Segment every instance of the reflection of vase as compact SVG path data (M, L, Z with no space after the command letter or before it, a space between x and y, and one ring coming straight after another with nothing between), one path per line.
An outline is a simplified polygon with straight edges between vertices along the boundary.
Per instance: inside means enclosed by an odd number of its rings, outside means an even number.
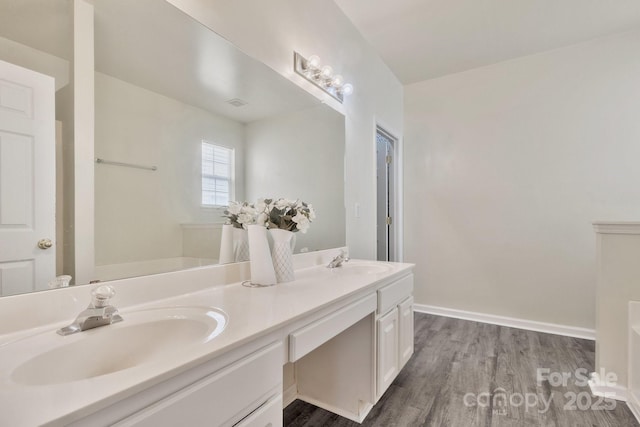
M49 288L53 289L57 288L68 287L72 278L72 276L68 275L61 275L50 281L48 283Z
M249 252L248 237L247 230L239 228L233 228L233 250L235 262L239 262L248 261L250 256Z
M233 240L233 225L229 224L223 224L222 228L219 257L218 262L221 264L226 264L231 263L235 261L234 249Z
M295 280L293 265L293 260L292 256L295 243L295 236L293 232L280 229L270 229L269 231L273 240L272 253L272 259L275 272L278 283L287 282Z
M248 235L250 255L250 265L251 283L255 285L273 285L277 283L274 268L269 250L269 246L267 238L266 229L263 225L252 224L254 225L248 225Z

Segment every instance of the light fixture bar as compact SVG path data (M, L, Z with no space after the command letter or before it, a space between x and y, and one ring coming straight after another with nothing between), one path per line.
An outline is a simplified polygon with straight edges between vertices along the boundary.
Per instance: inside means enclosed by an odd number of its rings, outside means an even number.
M353 92L353 87L350 83L345 83L342 76L334 74L333 68L328 65L321 66L320 62L320 58L315 55L311 56L307 59L298 53L294 51L294 68L295 72L318 87L342 103L345 97L349 95Z

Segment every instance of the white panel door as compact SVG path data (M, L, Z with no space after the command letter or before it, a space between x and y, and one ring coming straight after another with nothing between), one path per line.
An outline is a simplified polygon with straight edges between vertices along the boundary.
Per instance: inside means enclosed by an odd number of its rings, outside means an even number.
M55 93L53 78L0 60L0 295L18 294L47 288L47 282L55 277ZM52 248L40 249L37 243L42 239L50 239Z

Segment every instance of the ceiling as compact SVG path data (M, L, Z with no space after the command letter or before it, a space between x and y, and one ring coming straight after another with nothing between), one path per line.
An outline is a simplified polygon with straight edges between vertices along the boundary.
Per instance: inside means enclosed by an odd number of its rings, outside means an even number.
M378 53L403 84L409 84L545 51L616 33L627 31L640 26L640 1L635 0L384 0L334 0Z

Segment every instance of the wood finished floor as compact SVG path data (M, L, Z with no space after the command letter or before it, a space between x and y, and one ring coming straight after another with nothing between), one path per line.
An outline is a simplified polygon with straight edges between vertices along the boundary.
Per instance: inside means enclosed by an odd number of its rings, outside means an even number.
M567 386L554 386L545 380L538 385L536 373L538 368L549 368L550 372L573 373L581 367L590 372L594 371L595 343L591 341L418 313L415 313L415 354L364 421L361 426L393 427L398 426L501 427L505 426L602 427L640 427L624 402L616 402L613 410L578 409L598 403L598 399L590 395L588 386L578 386L573 378L568 380ZM320 426L355 427L361 425L301 401L297 400L284 410L284 427ZM495 398L495 407L465 406L465 394L498 393L503 390L507 398ZM520 395L529 397L530 401L538 400L539 406L526 408L526 403L518 407ZM545 412L543 398L551 403ZM571 394L579 397L578 402L572 402ZM614 403L604 401L600 406L606 407ZM470 394L466 402L475 401ZM509 398L516 404L509 405Z

